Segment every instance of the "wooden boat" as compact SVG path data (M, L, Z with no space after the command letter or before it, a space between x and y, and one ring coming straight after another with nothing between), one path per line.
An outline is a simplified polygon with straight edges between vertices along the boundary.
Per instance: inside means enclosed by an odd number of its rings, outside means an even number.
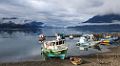
M64 42L64 40L59 41L55 40L51 41L48 41L44 42L43 49L42 50L44 55L46 59L48 58L57 57L61 57L59 58L64 59L66 55L68 48Z
M83 63L81 62L83 62L81 58L77 57L70 57L70 59L71 63L75 65L79 65Z

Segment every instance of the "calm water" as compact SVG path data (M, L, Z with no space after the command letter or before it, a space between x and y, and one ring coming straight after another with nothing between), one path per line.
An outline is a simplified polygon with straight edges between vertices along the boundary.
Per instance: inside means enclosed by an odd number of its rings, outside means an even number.
M22 31L18 30L0 31L0 62L11 62L26 61L26 60L28 61L39 60L43 60L41 54L41 44L38 43L38 35L41 33L43 33L48 36L52 36L57 32L61 32L67 34L76 34L87 33L91 33L88 31L78 31L70 29L41 29L41 30L25 31L26 30ZM67 55L68 56L80 55L84 55L94 53L101 52L94 49L89 49L89 51L80 51L79 48L76 47L75 44L78 40L78 38L76 38L72 40L71 40L67 38L66 39L66 44L68 45L69 49ZM53 37L47 37L47 40L52 40L56 38ZM106 47L103 47L103 50L109 51L110 50L106 49Z

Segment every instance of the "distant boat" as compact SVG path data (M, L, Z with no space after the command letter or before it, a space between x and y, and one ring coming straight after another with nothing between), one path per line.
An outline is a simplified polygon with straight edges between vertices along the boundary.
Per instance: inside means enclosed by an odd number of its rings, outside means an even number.
M66 59L65 58L68 48L64 42L64 40L59 41L55 40L51 41L48 41L44 42L44 44L42 50L44 57L45 55L46 60L47 58L58 57L62 59Z
M72 35L70 35L69 38L72 39L75 37Z
M43 42L47 39L46 38L44 34L40 34L39 37L38 41L39 39L39 43Z

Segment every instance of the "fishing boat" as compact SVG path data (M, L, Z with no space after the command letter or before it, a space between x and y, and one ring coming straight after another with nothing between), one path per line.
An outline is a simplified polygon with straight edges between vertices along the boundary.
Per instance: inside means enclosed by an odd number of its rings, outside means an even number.
M59 57L61 59L65 59L68 48L66 44L65 45L64 40L56 41L58 40L51 40L53 41L48 41L44 42L42 50L43 54L47 60L48 59L54 57Z
M103 45L110 45L114 43L112 42L114 42L119 38L117 37L106 36L105 38L102 38L100 44Z
M77 48L78 46L80 50L88 50L88 48L92 48L96 49L101 50L100 46L99 45L100 41L94 41L93 39L93 35L85 35L81 36L79 40L76 44Z

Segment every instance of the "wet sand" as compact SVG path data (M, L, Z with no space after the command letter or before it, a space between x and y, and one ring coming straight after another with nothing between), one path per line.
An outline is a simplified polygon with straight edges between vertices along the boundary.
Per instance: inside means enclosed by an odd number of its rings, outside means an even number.
M119 64L120 60L120 46L118 47L113 47L108 49L112 50L110 52L102 53L91 55L83 56L79 56L83 59L83 63L80 65L77 66L120 66L120 62ZM51 59L44 61L27 61L23 62L9 63L1 63L0 66L76 66L74 65L70 62L69 58L67 58L64 60L57 59L53 58L55 59Z

